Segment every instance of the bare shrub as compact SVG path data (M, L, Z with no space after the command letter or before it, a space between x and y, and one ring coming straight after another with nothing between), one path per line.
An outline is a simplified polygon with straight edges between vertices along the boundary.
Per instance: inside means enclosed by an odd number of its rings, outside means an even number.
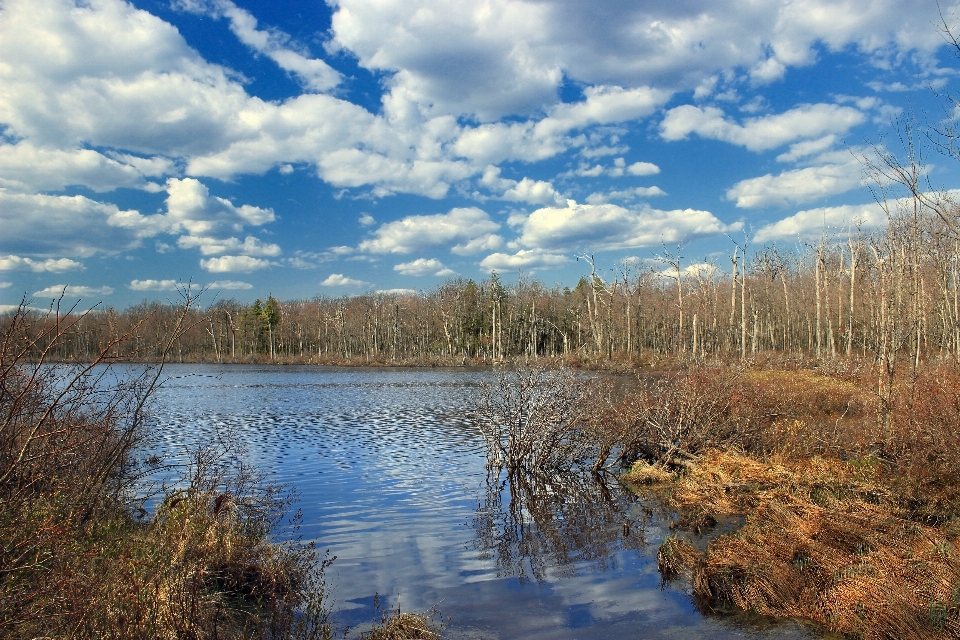
M702 450L731 440L735 434L729 420L736 402L741 372L738 368L697 366L641 387L630 401L634 412L634 419L630 429L625 433L621 445L621 460L625 462L642 459L664 468L682 468L691 466Z
M474 420L487 445L489 463L492 467L505 468L510 472L545 473L562 472L592 459L596 448L586 429L590 419L591 383L564 369L537 368L501 372L493 384L483 386Z
M263 484L226 451L205 450L197 455L181 489L167 494L151 519L135 518L137 482L150 469L139 460L144 442L148 398L159 383L162 366L120 371L111 368L120 343L135 338L135 333L120 335L100 347L90 363L49 365L46 360L80 320L68 315L64 322L56 311L38 323L21 305L0 337L0 635L9 638L59 637L82 638L216 638L329 637L322 599L323 566L310 545L271 543L271 536L289 503L279 490ZM165 351L176 341L193 298L187 289L182 315L160 348Z

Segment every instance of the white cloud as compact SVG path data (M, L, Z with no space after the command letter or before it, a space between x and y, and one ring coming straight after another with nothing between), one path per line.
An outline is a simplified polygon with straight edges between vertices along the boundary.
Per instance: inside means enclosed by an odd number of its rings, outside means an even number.
M485 212L475 207L469 208L455 208L446 214L411 216L392 222L381 225L374 233L373 237L360 243L359 249L371 253L409 253L426 248L453 245L451 250L460 253L469 253L483 250L501 242L499 237L492 233L501 227L489 218Z
M8 125L8 132L41 148L77 149L82 146L119 148L141 155L175 157L210 150L248 129L238 114L263 102L248 97L241 86L221 68L203 61L185 42L175 27L120 0L102 0L78 5L64 0L11 0L4 3L0 20L0 83L5 87L0 102L0 121Z
M585 100L571 104L559 104L549 109L547 117L537 121L485 124L463 130L452 146L453 153L484 165L495 164L508 160L522 160L530 162L549 158L567 150L575 143L566 136L572 131L592 126L626 122L648 116L669 98L669 92L647 87L627 89L617 86L597 86L584 90Z
M860 2L812 0L802 6L786 2L687 4L630 4L603 11L579 3L560 1L533 4L519 0L492 0L483 4L461 0L339 0L335 5L328 54L339 48L382 77L387 90L380 115L332 95L308 94L272 103L251 96L235 73L201 59L173 26L120 0L76 4L65 0L7 0L0 16L0 119L11 138L64 167L64 171L1 172L11 186L25 191L77 181L103 191L119 186L155 189L147 178L175 175L179 165L190 175L225 179L298 165L311 166L320 178L340 188L369 188L375 196L409 192L437 199L487 166L508 160L537 161L574 148L605 153L624 149L570 136L577 131L647 118L677 91L699 88L699 96L711 94L717 79L734 69L748 70L755 81L770 81L786 68L813 63L819 48L927 58L943 43L929 24L936 19L936 7L920 0L878 0L865 9ZM835 126L813 123L815 112L790 120L783 114L737 124L708 109L693 113L671 110L666 134L682 137L697 132L757 148L846 131L857 110L826 113ZM340 75L280 31L259 26L253 14L226 0L184 0L184 5L226 17L239 40L300 78L309 90L334 88ZM565 78L584 86L582 102L559 103L558 88ZM250 224L262 224L263 209L239 208ZM796 125L808 127L792 137L782 131ZM517 115L530 120L496 122L503 115Z
M322 60L308 57L305 47L296 43L285 33L277 29L258 29L257 19L249 12L238 7L229 0L212 0L208 3L191 0L182 0L176 5L183 9L199 13L208 13L216 17L225 16L230 21L230 29L240 41L255 51L267 56L281 68L295 75L308 90L325 91L336 87L340 81L340 74Z
M253 288L253 284L241 281L223 280L221 281L215 281L208 284L206 288L213 290L248 290Z
M134 279L129 283L128 288L135 291L176 291L179 285L178 281L171 279L160 280L152 279L140 280Z
M761 243L777 240L791 240L817 238L823 233L834 234L845 234L858 228L866 230L882 226L888 220L882 209L875 203L860 205L847 205L804 210L774 223L763 226L754 235L754 242Z
M542 208L531 213L522 223L522 233L517 241L523 246L547 250L611 250L655 246L664 242L672 244L688 239L735 231L741 228L741 223L724 224L710 212L689 209L666 211L643 207L639 209L629 209L613 204L578 204L570 199L566 208Z
M393 270L408 276L436 276L445 277L457 275L454 271L446 267L438 259L430 259L420 258L413 261L405 263L401 263L394 266Z
M513 271L519 269L524 269L530 272L546 268L560 266L570 261L570 257L537 249L526 250L522 249L513 254L495 253L484 258L480 263L481 268L489 272L494 271Z
M770 57L754 65L750 70L749 74L752 82L757 85L762 84L767 84L782 79L786 71L786 66L774 57Z
M547 204L562 203L563 199L550 182L535 180L525 177L509 189L500 197L504 200L515 202L523 202L533 204Z
M86 257L99 253L115 253L139 246L141 236L157 232L150 225L158 216L143 217L136 211L122 211L115 205L98 202L82 196L53 196L33 194L19 194L0 190L0 226L3 230L3 242L5 250L36 255L63 255Z
M698 107L691 105L684 105L670 109L661 124L660 133L665 140L681 140L694 133L704 138L720 140L745 147L752 151L762 151L774 148L795 140L821 137L827 134L841 134L867 120L863 113L851 107L826 104L800 105L781 114L745 119L743 126L726 118L722 110L715 107Z
M85 286L74 286L62 284L53 285L39 291L34 292L32 296L39 297L59 298L62 295L67 298L78 297L95 297L111 295L114 291L112 287L106 286L97 288Z
M116 205L98 202L83 196L57 196L17 193L0 189L0 221L4 230L4 248L19 253L65 255L85 257L100 253L116 253L138 247L143 239L163 233L190 233L183 245L218 248L207 253L233 251L265 256L279 255L278 245L263 243L249 236L242 244L235 238L214 241L209 234L241 231L245 225L261 225L274 220L273 211L248 205L236 206L227 200L211 196L207 188L196 179L171 179L167 181L167 212L145 216L135 210L121 210Z
M823 152L832 147L837 139L836 135L831 134L817 139L795 143L791 145L788 152L778 155L776 159L780 162L793 162L802 158Z
M246 205L237 207L228 200L210 195L208 188L196 179L191 178L181 179L172 178L167 181L167 218L172 232L185 231L195 235L202 235L224 228L238 230L245 224L259 226L273 221L275 217L273 210Z
M53 148L38 148L28 141L21 141L15 144L0 144L0 187L21 192L56 191L71 185L83 185L97 192L106 192L121 187L137 188L155 192L163 189L160 185L146 180L143 172L135 166L115 160L93 150L83 149L62 150Z
M8 288L12 286L12 282L3 281L1 282L0 283L0 289L3 289Z
M236 272L247 273L267 268L276 264L270 261L258 258L254 258L249 256L228 256L200 260L200 266L207 271L214 273L219 273Z
M660 173L660 168L655 164L647 162L635 162L626 169L629 174L637 176L642 176L655 175Z
M607 176L617 178L624 176L626 174L637 176L643 176L654 175L660 173L660 169L657 165L646 162L637 162L627 167L625 160L621 157L614 160L614 166L610 167L598 164L592 166L587 163L580 163L576 169L560 174L564 177L571 177L573 176L594 178L602 176Z
M759 2L747 4L728 0L705 3L621 3L600 8L590 3L561 1L530 3L519 0L493 0L480 4L467 0L338 0L332 23L333 44L356 55L362 67L389 74L387 105L411 103L431 114L472 114L488 122L506 115L531 114L556 100L557 89L565 76L587 85L658 86L674 91L701 88L701 94L711 94L710 81L723 70L747 69L755 85L781 78L786 68L814 63L820 47L834 52L854 48L872 55L906 55L910 50L927 57L942 44L931 25L937 22L937 5L921 0L879 0L868 5L852 0L811 0L807 2Z
M519 202L524 202L532 204L549 204L562 202L563 200L550 182L535 180L525 177L519 181L501 177L501 168L488 164L477 183L499 194L495 198L508 201ZM476 191L473 195L478 198L484 198Z
M863 165L848 152L835 152L821 155L818 159L821 164L804 168L785 171L777 175L770 174L740 181L726 192L727 199L736 201L736 206L742 208L753 208L767 206L784 206L790 203L803 203L846 192L863 185Z
M333 287L337 286L354 287L363 287L368 286L371 284L360 280L347 277L342 274L330 274L325 280L321 282L321 286L328 286Z
M234 237L222 239L192 236L181 236L177 243L179 247L185 249L198 247L203 255L213 255L225 253L233 253L251 256L268 257L278 257L282 252L278 244L265 243L252 236L247 236L243 242Z
M622 154L627 153L630 149L626 146L611 146L604 145L593 147L593 146L581 148L579 152L580 155L586 158L592 158Z
M376 221L373 216L368 213L362 213L358 221L361 226L370 226L376 223Z
M83 264L77 261L65 258L55 259L51 258L43 260L35 260L14 255L0 256L0 271L11 270L29 269L31 271L40 273L44 272L57 273L73 270L82 270L85 268Z

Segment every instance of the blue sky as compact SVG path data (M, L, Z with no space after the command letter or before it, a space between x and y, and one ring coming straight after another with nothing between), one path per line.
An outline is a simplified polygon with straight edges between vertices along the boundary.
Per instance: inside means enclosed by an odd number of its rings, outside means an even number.
M923 125L940 122L960 64L938 32L940 9L934 1L684 1L668 3L490 0L352 0L310 1L152 0L2 0L0 15L0 304L16 304L25 294L41 307L67 285L67 299L123 308L144 299L176 299L175 283L191 280L223 298L294 298L400 290L429 290L448 277L485 278L494 269L510 282L521 272L549 283L573 284L588 267L576 256L592 254L603 271L634 259L645 265L666 247L691 264L723 261L733 242L788 244L883 224L860 159L877 143L899 153L895 120L910 115ZM932 187L960 187L958 165L932 152L926 160ZM957 5L941 4L943 14L953 22Z

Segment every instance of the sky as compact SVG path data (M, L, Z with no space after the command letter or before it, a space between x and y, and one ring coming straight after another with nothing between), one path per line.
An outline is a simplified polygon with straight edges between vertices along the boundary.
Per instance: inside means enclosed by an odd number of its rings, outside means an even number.
M947 96L958 83L960 60L943 39L941 14L952 27L960 6L926 0L677 0L673 2L526 0L134 0L0 0L0 303L48 307L52 298L123 308L146 300L177 301L180 282L208 288L207 299L297 298L430 290L449 278L532 277L548 284L572 285L595 264L602 277L649 266L668 253L689 266L710 262L722 267L735 244L793 246L884 223L863 160L877 147L900 155L902 121L932 127L949 116ZM928 150L924 165L933 188L960 188L960 163Z

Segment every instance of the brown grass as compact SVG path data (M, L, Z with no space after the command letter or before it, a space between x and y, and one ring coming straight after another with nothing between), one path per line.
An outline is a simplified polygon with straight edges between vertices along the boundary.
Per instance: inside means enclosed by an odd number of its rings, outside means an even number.
M864 638L934 638L960 634L960 554L960 524L953 520L938 528L916 523L882 481L875 462L815 459L807 461L773 460L765 463L744 455L713 451L704 456L697 468L678 481L671 496L672 504L681 511L680 523L732 515L747 516L742 529L715 538L702 554L687 543L670 538L661 549L659 560L665 578L689 570L696 598L709 610L739 609L770 616L812 619L831 630Z
M665 579L688 573L699 605L710 611L742 610L767 616L811 619L831 630L863 639L960 637L960 375L960 366L947 363L922 365L916 372L900 372L882 403L877 391L880 372L870 364L833 362L812 368L784 362L777 368L725 365L699 366L674 378L672 388L657 387L641 396L639 415L669 429L638 431L648 440L637 450L661 454L681 441L687 456L672 468L678 473L665 490L656 489L654 494L678 512L677 528L699 535L710 531L717 522L743 517L743 527L705 542L705 551L699 551L687 534L667 539L659 549L659 567ZM637 481L667 480L657 472L671 461L650 455L635 466ZM653 447L651 438L674 437Z
M398 612L386 617L370 631L360 636L360 640L443 640L439 629L431 621L431 615L427 615L407 612L403 613Z
M93 364L49 366L43 362L71 328L57 324L30 341L29 319L20 311L0 338L0 637L9 638L183 639L328 638L331 633L323 603L322 563L311 546L297 542L277 543L272 538L289 504L285 494L249 474L238 457L225 449L199 451L178 490L166 493L152 517L137 518L139 480L151 469L139 459L145 439L145 407L160 372L110 377L110 354L123 338L102 347ZM31 362L26 356L38 350L43 357Z

